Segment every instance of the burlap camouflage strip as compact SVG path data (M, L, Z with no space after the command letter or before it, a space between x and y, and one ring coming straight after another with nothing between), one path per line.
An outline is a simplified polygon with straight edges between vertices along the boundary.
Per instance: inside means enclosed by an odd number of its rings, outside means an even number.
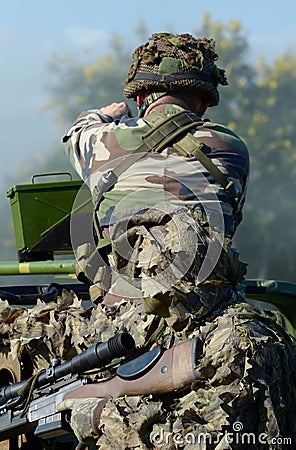
M209 232L205 223L201 225L185 208L175 208L172 213L166 214L160 206L159 210L151 208L147 211L118 222L115 226L112 233L112 254L110 258L110 263L116 273L124 278L115 281L110 291L118 296L125 295L129 298L133 296L133 291L129 289L130 285L138 288L139 296L143 299L146 311L166 318L167 323L174 329L189 318L190 314L198 312L200 319L232 296L234 286L241 282L246 271L246 265L239 261L238 254L230 246L230 240L225 238L222 244L220 233L214 234ZM209 275L203 283L197 283L201 268L204 261L208 261ZM209 241L214 248L212 255L208 255ZM217 251L217 263L212 259ZM122 282L127 279L129 284Z
M200 374L200 379L189 389L169 395L159 395L125 398L109 401L103 410L100 425L101 434L97 442L98 448L116 450L159 448L166 449L213 449L240 448L243 433L252 433L255 439L264 436L275 444L262 445L257 442L253 448L284 448L279 439L296 439L296 364L294 343L278 321L278 315L271 312L265 312L245 303L244 295L236 286L243 278L246 266L239 261L237 253L232 250L228 241L224 245L219 261L206 281L195 286L193 281L203 258L208 238L205 228L199 235L196 258L191 268L178 283L167 290L167 311L156 315L147 310L147 298L122 298L112 305L98 304L86 309L73 293L65 293L55 301L47 304L40 302L31 309L14 309L5 301L0 303L1 353L10 353L19 360L25 351L30 357L34 371L47 367L52 357L70 358L98 341L105 341L118 332L127 331L134 337L137 347L148 350L157 345L168 348L198 336L202 344L201 356L196 367ZM142 249L147 249L148 216L130 222L130 229L119 224L114 236L122 236L122 227L130 231L129 238L136 235L140 240L139 253L133 262L116 263L117 269L135 274ZM160 228L164 240L169 238L173 228L152 216L153 230ZM114 366L111 365L93 376L96 381L114 374ZM175 240L169 246L174 252L160 254L169 258L180 250ZM140 268L150 277L154 271L148 264ZM227 434L238 432L235 442L227 443ZM239 433L235 428L239 422L242 428Z
M148 93L156 92L180 90L182 88L190 88L192 93L194 89L201 95L206 96L211 106L217 105L219 101L219 96L217 88L217 84L228 85L224 70L218 68L215 63L218 59L218 55L215 51L215 41L212 39L198 39L189 34L174 35L170 33L154 33L146 43L138 47L134 52L132 57L132 61L125 84L124 93L125 97L130 98L136 98L137 93L143 89Z
M195 329L188 337L199 335L204 343L204 353L197 367L201 374L201 378L189 391L170 396L136 397L109 401L103 412L101 423L102 435L97 443L101 449L146 449L150 448L175 449L236 449L240 448L269 449L291 448L295 440L296 423L295 412L295 350L290 338L277 323L272 313L266 313L244 304L227 307L223 314ZM283 443L284 436L287 440L286 447Z
M119 330L128 330L133 334L138 345L145 345L155 329L162 325L162 332L157 339L157 344L167 346L174 345L198 335L203 342L204 351L197 368L201 374L200 380L188 391L170 396L140 397L110 401L104 409L101 421L102 436L98 439L97 446L102 449L142 449L151 448L153 442L164 449L199 449L240 448L240 443L221 444L226 431L233 432L232 426L238 421L244 426L241 432L254 433L256 440L261 433L267 434L269 440L282 437L295 439L296 424L295 403L296 369L294 348L291 339L277 322L277 316L257 309L246 304L224 306L223 310L201 320L197 314L191 313L190 320L182 331L174 332L161 318L146 314L140 300L123 301L112 307L97 305L86 311L75 297L65 293L58 301L46 305L41 303L29 310L10 308L7 302L1 302L1 352L12 351L19 359L23 351L28 351L35 369L47 366L51 357L57 355L66 359L99 340L106 340ZM181 446L173 441L177 432L184 438L184 442ZM282 445L261 445L252 448L286 448ZM192 445L192 440L201 438L201 442ZM106 372L97 377L109 376Z

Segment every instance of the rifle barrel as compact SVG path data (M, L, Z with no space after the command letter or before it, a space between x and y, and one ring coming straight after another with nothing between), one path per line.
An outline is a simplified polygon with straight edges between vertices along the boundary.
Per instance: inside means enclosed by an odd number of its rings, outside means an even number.
M107 341L102 343L98 343L91 346L85 351L77 355L70 360L60 365L53 365L39 375L33 387L39 388L47 385L69 375L81 374L90 370L96 369L108 364L114 359L125 356L135 349L135 343L133 338L129 333L125 332L112 337ZM31 381L26 380L7 386L0 388L0 406L4 406L9 401L20 396L20 391L25 385Z

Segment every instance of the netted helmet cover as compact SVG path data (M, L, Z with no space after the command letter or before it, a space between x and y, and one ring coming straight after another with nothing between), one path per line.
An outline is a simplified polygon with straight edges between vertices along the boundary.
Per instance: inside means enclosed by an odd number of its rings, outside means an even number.
M189 34L185 34L177 35L169 33L158 33L152 35L146 43L138 47L134 52L132 56L132 61L125 84L124 92L125 98L132 98L136 99L138 92L144 90L148 93L159 92L168 92L177 91L183 88L192 88L208 100L210 106L214 106L218 104L219 100L219 94L217 88L218 84L228 85L224 70L218 68L215 63L219 57L215 51L215 41L212 39L198 39Z

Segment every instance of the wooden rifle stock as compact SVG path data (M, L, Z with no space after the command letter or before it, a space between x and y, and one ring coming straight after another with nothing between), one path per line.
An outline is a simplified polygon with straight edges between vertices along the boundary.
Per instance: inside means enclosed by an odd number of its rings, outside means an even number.
M162 354L159 359L149 371L136 379L128 380L123 379L117 375L106 381L86 385L65 394L64 399L73 398L116 398L124 396L158 394L162 394L176 391L187 387L199 377L199 373L195 370L197 354L196 349L196 344L197 340L195 339L166 350Z

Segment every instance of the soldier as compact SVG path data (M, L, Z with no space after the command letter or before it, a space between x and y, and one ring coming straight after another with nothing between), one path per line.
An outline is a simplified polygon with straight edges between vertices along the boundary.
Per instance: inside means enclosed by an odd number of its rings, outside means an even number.
M271 313L264 313L246 304L239 286L246 271L237 254L231 247L232 238L241 220L249 173L248 150L240 138L227 128L202 118L207 108L219 104L218 84L227 85L224 71L216 66L217 57L214 40L195 38L188 34L157 33L135 50L124 88L124 97L136 99L139 115L134 118L125 102L117 103L81 113L64 138L65 149L76 170L89 186L93 194L96 212L94 216L96 255L100 255L99 262L95 267L88 241L78 223L72 223L73 242L81 244L77 259L86 260L92 271L83 273L90 281L94 300L99 301L100 321L111 335L119 329L130 331L140 348L148 350L158 345L170 351L187 342L194 342L187 353L183 351L184 370L180 370L180 357L173 358L168 377L152 382L124 398L115 392L106 396L100 394L100 382L91 397L83 400L64 400L59 409L72 409L72 428L83 443L95 438L99 447L104 449L189 448L239 448L244 432L260 448L276 448L277 439L290 437L295 431L295 370L295 362L291 339Z

